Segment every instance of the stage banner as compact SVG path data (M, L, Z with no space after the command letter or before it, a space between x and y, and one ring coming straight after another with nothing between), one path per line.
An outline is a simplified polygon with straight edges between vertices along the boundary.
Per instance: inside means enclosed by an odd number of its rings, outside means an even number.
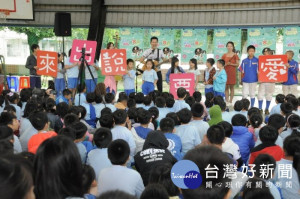
M287 55L268 55L264 56L263 55L259 56L259 69L258 78L259 82L272 82L277 83L282 82L286 82L288 78L288 69L285 65L287 62Z
M248 31L248 37L247 42L248 40L248 46L251 45L255 46L256 50L255 55L257 57L261 55L262 55L262 50L267 47L275 51L276 49L276 45L277 29L272 27L273 28L249 28Z
M284 54L287 50L291 50L294 52L294 56L293 59L299 63L300 61L300 27L287 27L282 30L284 30L283 43L283 52Z
M237 28L234 28L230 29L215 29L214 32L214 58L217 60L222 58L223 54L225 54L227 51L226 45L228 41L232 41L234 43L237 55L240 57L241 55L241 29Z
M150 30L149 28L149 39L154 36L157 37L158 37L159 41L158 48L162 50L167 47L169 51L167 53L166 51L165 57L170 58L174 55L174 46L175 34L175 30L173 29L168 28L164 29L155 28L151 28ZM147 43L149 43L148 48L150 48L150 42Z
M127 66L126 59L127 61L126 53L126 49L109 49L111 50L103 49L105 50L101 50L101 69L102 75L124 75L126 74Z
M144 46L143 45L144 33L144 29L142 28L119 28L120 43L119 46L120 49L126 49L127 57L128 58L130 58L136 61L140 59L142 55Z
M177 92L178 88L182 87L186 89L190 94L192 96L194 92L195 78L194 74L192 73L180 73L176 74L172 73L174 74L170 74L170 84L169 82L170 88L170 93L176 98L174 99L178 99L177 94Z
M37 52L37 70L36 70L38 75L42 75L54 77L57 77L57 70L58 60L58 56L57 52L45 51L40 50L38 51Z
M181 63L184 64L188 64L190 59L193 58L197 59L197 63L200 64L205 64L206 62L207 39L207 29L182 29L181 32Z
M82 55L82 50L84 50L85 54L85 59L90 65L94 64L95 55L97 43L96 41L80 40L74 39L73 41L71 53L70 60L71 63L76 62L80 62L80 59Z

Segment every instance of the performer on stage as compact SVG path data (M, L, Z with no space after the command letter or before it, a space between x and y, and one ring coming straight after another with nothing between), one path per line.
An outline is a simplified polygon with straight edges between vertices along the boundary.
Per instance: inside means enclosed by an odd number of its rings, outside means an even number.
M64 56L63 54L59 54L58 52L58 64L57 69L58 67L57 73L57 77L55 79L55 89L57 93L57 96L62 95L63 91L65 88L65 83L64 74L65 72L63 60Z
M75 63L70 63L71 48L68 53L68 58L65 59L65 66L64 68L66 69L68 84L68 88L72 93L72 98L76 97L75 96L75 92L77 87L78 81L79 65L81 64L74 62Z
M286 54L288 58L288 62L286 65L288 68L288 80L282 84L282 88L283 92L284 95L293 94L297 97L298 95L297 88L298 84L298 80L297 76L299 71L299 67L297 62L293 59L294 53L292 50L288 50L286 53Z
M235 52L235 49L234 44L232 41L228 41L226 45L228 52L223 55L222 58L225 62L225 69L227 76L226 88L225 93L225 98L229 105L233 103L232 102L234 95L234 87L236 83L236 69L239 65L239 58ZM229 91L230 89L230 93Z
M251 99L251 107L253 107L255 103L255 96L258 79L258 58L255 57L255 48L253 45L249 45L247 48L248 57L243 60L239 68L239 70L242 74L242 78L241 78L243 85L242 93L243 97L243 98L247 98L249 95Z
M271 103L273 92L274 94L275 88L275 83L271 83L269 82L267 83L261 82L259 86L258 95L259 109L263 112L262 108L263 102L264 97L266 100L265 115L269 115L269 107ZM269 48L264 48L262 52L263 55L271 55L273 54L271 49Z
M151 46L152 47L144 51L143 55L140 60L140 62L144 62L145 58L146 59L156 60L158 62L162 60L166 61L164 59L165 56L162 50L157 48L158 44L158 38L156 37L151 37L150 42ZM156 67L156 68L158 79L157 84L157 88L161 93L163 89L162 86L162 76L160 66Z
M166 74L166 81L169 85L170 78L170 74L176 73L174 74L181 73L185 73L185 72L182 67L179 66L179 61L177 57L173 57L171 63L171 67Z
M39 46L36 44L32 44L31 48L32 54L29 56L28 56L25 67L29 69L30 71L30 88L34 89L35 88L41 88L41 76L37 75L36 71L37 67L37 51L39 50Z
M116 83L115 76L106 75L105 78L104 83L106 87L106 91L107 93L111 93L116 94L117 90L116 87L117 89ZM115 47L113 43L111 42L110 41L107 45L107 49L114 49Z

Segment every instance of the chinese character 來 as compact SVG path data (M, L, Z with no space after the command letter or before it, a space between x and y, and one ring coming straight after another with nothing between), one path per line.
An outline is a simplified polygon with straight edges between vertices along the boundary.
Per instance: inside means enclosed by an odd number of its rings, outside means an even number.
M46 70L47 74L49 71L50 69L52 72L56 72L54 71L56 70L50 67L56 65L54 64L54 60L58 58L54 57L50 57L49 54L46 54L46 56L40 56L42 59L40 63L41 65L45 65L44 67L39 69L40 70Z

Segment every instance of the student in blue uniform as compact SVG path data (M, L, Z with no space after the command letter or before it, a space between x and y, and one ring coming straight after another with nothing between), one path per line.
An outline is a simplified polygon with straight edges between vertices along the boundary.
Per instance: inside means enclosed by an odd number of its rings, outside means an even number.
M220 96L225 97L225 89L227 80L227 76L226 72L224 68L225 64L225 61L223 59L219 59L217 62L217 68L219 69L216 73L213 78L213 85L214 95L216 96Z
M56 104L59 104L61 102L65 102L69 105L73 104L72 103L71 101L72 93L70 90L66 89L64 89L62 95L58 96L56 99Z
M86 114L85 118L84 118L87 123L92 127L95 128L96 126L96 110L94 106L93 107L93 103L95 100L95 94L93 93L88 93L86 97L86 103L83 103L82 106L84 106L86 110Z
M158 78L157 74L153 68L154 68L154 62L151 60L147 60L146 65L146 69L143 74L142 77L143 82L142 83L142 91L144 95L148 95L150 92L154 91Z
M130 93L134 93L135 91L135 86L134 82L135 84L136 71L133 69L134 65L134 61L131 59L127 59L127 68L126 75L123 76L124 84L124 91L128 97Z
M97 84L98 76L99 64L98 59L97 61L96 59L94 64L89 66L90 70L91 70L91 73L90 73L87 66L86 68L85 66L85 80L87 91L88 93L93 92L94 92L95 89ZM91 74L92 73L92 74L94 78L95 82L94 82L92 77Z
M182 149L182 145L181 140L179 136L175 134L175 123L173 120L173 119L166 117L167 118L163 118L160 123L160 128L162 132L163 132L169 143L168 149L177 160L181 160L183 157L181 153Z
M286 52L286 54L288 58L288 62L286 65L288 68L288 81L283 83L282 86L283 93L284 95L293 94L297 96L298 95L297 88L298 84L298 80L297 76L299 71L299 67L297 61L293 60L294 52L290 50Z
M242 94L243 92L243 98L247 98L249 94L250 95L251 101L251 107L253 107L255 102L255 95L258 79L258 58L257 58L254 56L255 52L255 48L253 45L249 45L247 48L248 57L243 60L239 68L239 70L242 74L243 89Z
M78 83L79 64L80 63L72 63L70 62L71 48L68 53L69 58L66 58L65 63L65 67L67 76L68 84L68 88L72 93L72 97L76 96L75 95L76 88Z

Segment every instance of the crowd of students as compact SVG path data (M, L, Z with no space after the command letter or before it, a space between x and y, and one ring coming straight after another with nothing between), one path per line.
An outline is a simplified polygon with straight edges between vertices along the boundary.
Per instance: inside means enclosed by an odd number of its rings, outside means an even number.
M171 93L154 91L148 94L119 92L116 103L114 94L107 93L103 83L99 83L93 92L86 93L86 88L81 85L75 97L75 104L71 105L72 91L65 89L62 96L56 97L50 90L34 89L24 89L18 94L5 89L0 97L1 112L0 121L0 178L2 182L0 186L1 198L39 198L43 199L64 198L186 198L232 198L236 197L247 198L299 198L300 156L300 99L291 94L285 95L279 93L276 97L276 104L268 117L264 118L259 108L250 107L250 101L245 98L235 102L233 111L228 110L223 96L207 93L203 103L201 93L197 91L191 96L183 87L177 90L178 99L176 101ZM181 159L191 160L197 164L202 175L202 185L196 189L180 189L173 184L171 178L172 165ZM218 178L210 179L205 176L206 170L216 168ZM271 174L267 176L263 168L267 165ZM287 176L282 176L283 168L291 173ZM226 168L227 164L232 166L230 176ZM260 188L254 188L254 184L260 184ZM235 187L233 183L238 183L241 187ZM223 61L218 62L221 70ZM245 167L249 172L244 172Z
M154 90L160 78L154 68L153 60L146 60L146 68L142 75L142 92L135 92L135 77L134 60L127 59L128 70L124 76L124 92L117 93L115 76L106 76L104 82L96 84L87 70L85 83L78 82L78 63L70 63L68 59L62 66L63 55L58 55L60 61L55 86L56 94L50 89L24 89L17 93L5 89L0 97L0 179L2 179L0 187L1 198L8 199L22 198L26 199L81 198L92 199L121 198L130 199L137 198L146 199L183 198L187 199L200 198L296 198L300 198L300 98L295 97L298 83L297 76L299 69L298 64L293 59L293 51L287 51L288 82L283 83L283 93L276 96L276 105L269 111L275 83L260 83L258 93L259 108L254 107L258 72L258 60L255 56L255 47L250 45L247 49L248 57L242 61L239 70L242 74L243 90L243 99L235 101L232 112L227 108L232 102L233 86L236 80L232 80L229 67L237 67L239 58L234 54L234 43L227 42L228 53L215 63L214 58L207 59L204 75L205 102L198 88L200 75L195 58L190 60L188 73L195 74L195 91L192 96L183 87L177 90L177 100L171 93ZM174 185L171 179L171 169L176 162L184 159L193 161L199 168L203 184L197 189L180 189ZM175 56L165 77L168 84L172 73L185 73ZM30 69L33 83L39 84L40 80L35 73L35 58L34 53L25 65ZM91 68L93 76L97 79L99 67L97 61ZM215 172L217 177L212 179L205 175L207 171ZM65 89L63 73L67 73L68 89ZM264 116L262 106L264 97L267 101ZM33 53L40 48L36 45L32 45ZM270 49L263 49L263 55L270 53Z

